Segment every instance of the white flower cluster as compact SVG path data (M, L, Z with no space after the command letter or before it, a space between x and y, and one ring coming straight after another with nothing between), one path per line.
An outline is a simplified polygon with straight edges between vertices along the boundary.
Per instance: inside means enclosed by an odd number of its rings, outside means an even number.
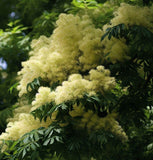
M128 26L137 25L143 26L151 30L152 32L153 30L153 5L150 7L146 7L134 6L124 3L122 3L118 10L117 11L116 13L115 11L115 16L111 21L111 23L113 26L116 25L123 23Z
M25 102L19 105L23 105L19 107L14 110L14 117L8 119L9 123L8 122L7 127L5 131L5 132L0 135L0 141L1 139L10 140L16 140L18 139L26 133L31 131L31 130L40 128L41 127L47 127L51 124L53 119L48 118L46 122L42 121L41 123L39 120L40 119L34 119L34 118L30 113L31 108L32 106L27 104L27 102Z
M122 61L120 62L127 60L131 59L130 58L128 55L129 51L129 49L127 45L124 43L126 42L125 39L121 38L123 39L117 39L112 37L111 40L108 40L106 37L103 42L105 45L105 47L103 51L105 53L103 54L107 56L104 58L108 61L112 61L110 62L115 63L118 61Z
M110 114L103 118L100 117L95 113L91 110L89 110L86 112L84 107L81 105L77 106L75 103L73 106L73 110L71 111L69 111L69 113L72 118L80 116L82 117L80 121L80 119L76 119L76 127L83 128L87 128L89 132L94 131L92 130L97 130L102 129L106 131L109 131L115 134L120 137L123 141L126 141L128 138L126 134L123 130L119 124L115 119L116 115L114 113Z
M55 91L50 92L50 89L46 87L42 87L39 89L39 93L36 94L36 98L33 102L32 104L37 107L49 102L53 101L57 104L72 100L76 100L78 98L82 98L85 93L87 93L90 95L95 95L97 91L98 92L101 92L102 94L106 91L108 91L113 88L114 88L115 84L115 79L112 77L110 77L110 71L106 69L105 70L103 66L98 66L97 69L94 69L90 70L89 75L89 81L88 79L84 79L80 74L73 74L69 76L68 81L63 81L62 85L57 87Z
M87 93L90 95L95 95L97 91L98 92L101 92L103 95L105 91L109 91L110 89L114 88L115 84L115 79L112 77L110 77L110 71L106 69L105 70L103 66L98 66L97 69L93 69L89 71L89 76L87 76L88 79L83 78L80 74L73 74L69 76L68 81L63 81L62 85L57 87L55 91L51 91L51 89L47 87L41 87L39 88L34 101L32 102L32 106L27 104L27 102L20 104L21 106L14 111L15 115L14 118L10 118L6 131L6 133L3 133L0 137L0 139L13 139L15 140L19 138L24 134L31 131L31 130L36 129L42 126L47 127L53 120L54 122L57 113L55 112L51 118L50 120L48 117L47 122L42 121L41 124L38 119L34 119L34 118L30 113L30 112L43 105L47 103L54 102L58 104L71 100L75 100L74 101L78 98L82 98L85 93Z
M22 107L15 110L15 114L14 118L9 120L8 126L6 130L7 133L3 133L0 137L0 139L17 139L25 133L42 126L47 127L57 117L55 112L54 116L46 122L41 122L37 119L33 118L30 112L39 107L47 103L54 102L58 104L71 100L74 101L78 98L81 98L86 92L90 95L94 95L98 92L105 95L105 92L110 91L115 85L115 79L110 76L110 71L99 65L103 64L103 60L108 60L115 64L118 61L123 61L129 59L128 55L129 51L125 39L118 39L113 38L109 41L106 37L101 43L101 37L104 33L105 28L117 25L117 24L124 23L127 25L133 25L133 24L145 26L151 31L153 31L153 22L152 18L153 12L152 8L144 7L144 8L122 4L116 13L115 17L111 20L111 25L104 26L103 30L95 28L92 21L88 15L81 16L69 14L61 14L57 22L57 27L50 38L42 36L37 40L33 40L31 46L33 50L29 53L30 57L27 61L22 63L23 69L18 73L20 78L20 84L18 87L19 91L19 96L21 96L25 93L27 93L26 88L27 84L40 76L44 80L50 82L50 86L46 87L40 87L34 101L33 100L32 105L20 105ZM77 106L69 113L73 117L80 115L83 117L78 124L79 127L83 127L87 126L88 130L104 128L118 135L125 137L126 136L122 129L112 114L109 115L104 118L100 118L97 114L89 110L86 113L83 106ZM60 81L61 85L56 88L55 91L51 91L49 87L55 82ZM83 77L79 72L89 72L89 75Z
M36 93L36 98L35 99L32 103L32 105L35 107L32 107L31 111L32 111L41 106L47 103L49 103L55 99L54 96L55 98L54 94L51 93L51 89L47 87L40 87L37 94Z
M27 113L21 113L19 116L18 120L13 122L9 122L5 131L5 133L2 133L0 137L0 139L12 140L16 140L20 138L20 137L26 133L30 132L31 130L40 128L41 127L48 127L51 122L51 120L49 120L46 122L42 122L40 123L39 119L34 119L34 118L31 114Z
M23 95L26 91L26 85L30 82L32 82L34 78L40 77L50 82L51 84L57 81L61 81L66 80L69 75L73 73L78 73L79 70L85 71L95 67L103 61L101 47L102 45L100 40L102 35L102 29L96 29L92 23L91 19L87 15L81 16L75 16L71 14L65 15L67 14L61 14L57 23L57 27L54 31L52 36L49 38L42 36L37 40L33 40L32 45L33 51L30 52L31 58L27 61L22 63L23 69L18 73L21 78L20 85L17 87L20 91L19 96Z
M110 23L112 25L108 25L108 24L103 27L103 29L105 32L108 27L112 27L122 23L126 25L128 28L128 26L137 25L143 26L150 30L152 33L153 31L153 4L151 7L147 7L133 6L128 4L122 3L121 5L115 13L115 17L112 19ZM127 45L126 44L126 40L122 38L123 39L119 39L111 38L111 40L108 40L106 37L103 42L104 47L105 46L103 51L105 56L106 55L107 55L105 59L108 61L112 61L110 62L115 63L118 61L122 61L130 59L129 55L128 57L129 50Z
M104 93L102 92L109 91L111 88L112 90L115 86L115 78L111 77L110 76L110 71L108 69L104 69L104 67L102 66L97 66L97 70L94 69L90 70L90 78L92 85L92 90L94 91Z
M129 50L126 44L126 39L117 39L113 38L109 41L106 37L102 43L101 43L100 39L104 32L101 29L96 29L94 26L92 21L88 15L81 16L69 14L61 14L57 22L57 27L54 31L52 36L48 38L42 35L38 40L33 40L31 46L33 50L29 53L31 57L28 61L22 63L23 69L18 73L21 78L20 85L17 87L20 91L20 96L26 93L26 85L34 79L40 77L50 82L51 84L57 81L61 81L66 80L69 75L74 73L78 73L78 71L85 71L95 67L100 64L102 64L103 60L105 59L114 63L118 61L123 61L129 59L128 52L129 54ZM152 18L153 12L153 6L149 7L144 7L132 6L128 4L122 4L119 8L115 14L115 17L111 21L111 25L106 25L102 28L105 31L106 28L117 25L123 23L126 25L139 25L147 27L151 31L153 31L153 22Z

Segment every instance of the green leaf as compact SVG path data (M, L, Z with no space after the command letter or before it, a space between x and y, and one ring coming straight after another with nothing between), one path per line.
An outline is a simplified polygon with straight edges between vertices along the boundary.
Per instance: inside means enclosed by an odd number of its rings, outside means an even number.
M44 134L44 130L38 130L38 132L41 136L42 135Z
M23 139L23 143L27 144L28 142L29 144L30 139L29 141L29 136L27 136L27 137Z
M10 26L8 27L12 27L14 24L12 21L6 25Z
M39 77L37 78L35 78L32 82L28 83L26 88L28 93L29 91L30 93L29 88L33 90L36 89L38 89L39 85L40 87L40 82L41 78Z
M37 131L36 133L35 131L34 136L35 141L38 141L39 139L39 137Z
M47 146L49 143L51 139L47 139L43 144L45 146Z
M27 152L26 153L26 149L23 149L22 156L22 158L24 158Z
M10 95L11 94L12 94L14 89L16 89L19 84L19 82L16 83L9 88Z
M36 150L37 147L33 144L35 143L32 143L30 147L31 147L32 150Z
M52 139L54 138L50 139L50 143L48 144L53 144L54 143L54 139Z
M101 40L102 42L107 35L109 40L111 39L111 37L119 38L120 37L124 37L126 34L127 30L125 25L123 24L118 24L120 25L115 25L117 26L110 27L106 29L106 33L101 37Z
M96 8L102 5L102 4L96 2L98 1L92 0L73 0L72 3L75 7L81 8L85 8L92 9Z
M153 143L152 143L147 146L147 150L153 150Z

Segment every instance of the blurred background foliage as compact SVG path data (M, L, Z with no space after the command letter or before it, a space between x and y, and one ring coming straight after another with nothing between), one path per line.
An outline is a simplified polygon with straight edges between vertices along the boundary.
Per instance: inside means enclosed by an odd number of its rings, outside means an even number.
M16 104L17 98L18 93L16 89L17 79L16 80L17 73L21 68L21 62L28 59L28 53L30 50L30 44L31 40L35 38L39 38L41 35L50 36L56 26L56 21L60 13L71 13L75 14L85 8L91 9L99 7L103 8L104 12L103 12L97 17L93 17L96 26L100 28L99 24L103 25L104 24L108 23L113 16L114 11L120 3L124 2L132 4L136 4L142 6L151 4L152 0L62 0L64 1L58 0L0 0L0 62L1 60L0 67L0 133L4 131L6 127L7 122L6 121L8 117L13 116L12 110L16 108ZM124 155L128 160L132 157L135 160L139 160L145 157L150 160L153 158L153 140L152 136L153 130L152 126L153 112L153 108L149 106L148 108L142 110L143 114L145 114L145 121L143 128L139 128L132 124L129 128L129 123L132 123L133 119L125 119L129 116L130 118L128 108L125 108L126 104L131 100L134 94L130 97L124 96L120 102L125 109L120 108L119 113L121 113L121 118L123 121L121 123L130 136L130 140L128 145L130 146L130 150ZM114 66L112 71L116 72L115 68L120 67L124 67L120 63L119 66ZM106 159L109 157L109 152L105 155ZM151 105L153 101L153 98L150 98ZM135 119L137 118L133 109L132 113L134 112ZM153 93L152 89L150 89L150 93ZM117 154L121 153L121 149ZM121 80L124 77L120 77ZM134 100L131 102L134 104ZM114 152L111 149L110 152ZM135 86L135 91L137 88ZM110 146L113 144L109 144Z

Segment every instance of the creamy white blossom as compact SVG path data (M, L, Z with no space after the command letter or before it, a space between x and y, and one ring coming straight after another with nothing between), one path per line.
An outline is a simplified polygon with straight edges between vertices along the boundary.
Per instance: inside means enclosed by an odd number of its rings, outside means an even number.
M26 85L30 82L32 82L34 78L40 77L50 82L51 86L54 82L58 81L63 82L61 81L66 80L69 75L73 73L78 73L79 70L85 71L95 67L103 61L101 48L102 44L100 40L103 33L101 29L96 29L92 22L92 21L88 15L81 16L69 14L61 14L56 22L57 26L52 35L48 38L42 36L37 40L33 40L31 46L33 50L29 53L31 57L28 61L22 63L23 68L18 74L21 78L18 88L20 92L19 95L21 96L28 91L26 91Z

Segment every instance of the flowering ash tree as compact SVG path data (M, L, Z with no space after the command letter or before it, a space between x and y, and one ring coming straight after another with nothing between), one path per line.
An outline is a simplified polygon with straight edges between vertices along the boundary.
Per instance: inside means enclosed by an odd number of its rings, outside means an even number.
M34 39L31 44L32 49L29 53L30 58L26 61L22 63L22 69L18 73L19 83L18 87L19 93L19 97L13 118L8 119L8 124L5 132L0 135L2 153L1 154L2 159L17 160L28 159L33 160L37 159L86 160L94 159L99 160L132 159L138 156L136 152L137 147L141 145L139 153L143 159L147 157L148 159L152 156L151 149L152 140L150 134L152 126L149 114L153 100L152 96L153 64L153 6L147 7L134 6L123 3L114 14L114 18L107 24L98 28L95 24L94 20L103 11L99 9L92 10L92 12L86 9L83 12L79 12L75 15L71 14L60 14L55 29L50 37L41 36L39 39ZM147 141L142 141L143 137L149 137Z

